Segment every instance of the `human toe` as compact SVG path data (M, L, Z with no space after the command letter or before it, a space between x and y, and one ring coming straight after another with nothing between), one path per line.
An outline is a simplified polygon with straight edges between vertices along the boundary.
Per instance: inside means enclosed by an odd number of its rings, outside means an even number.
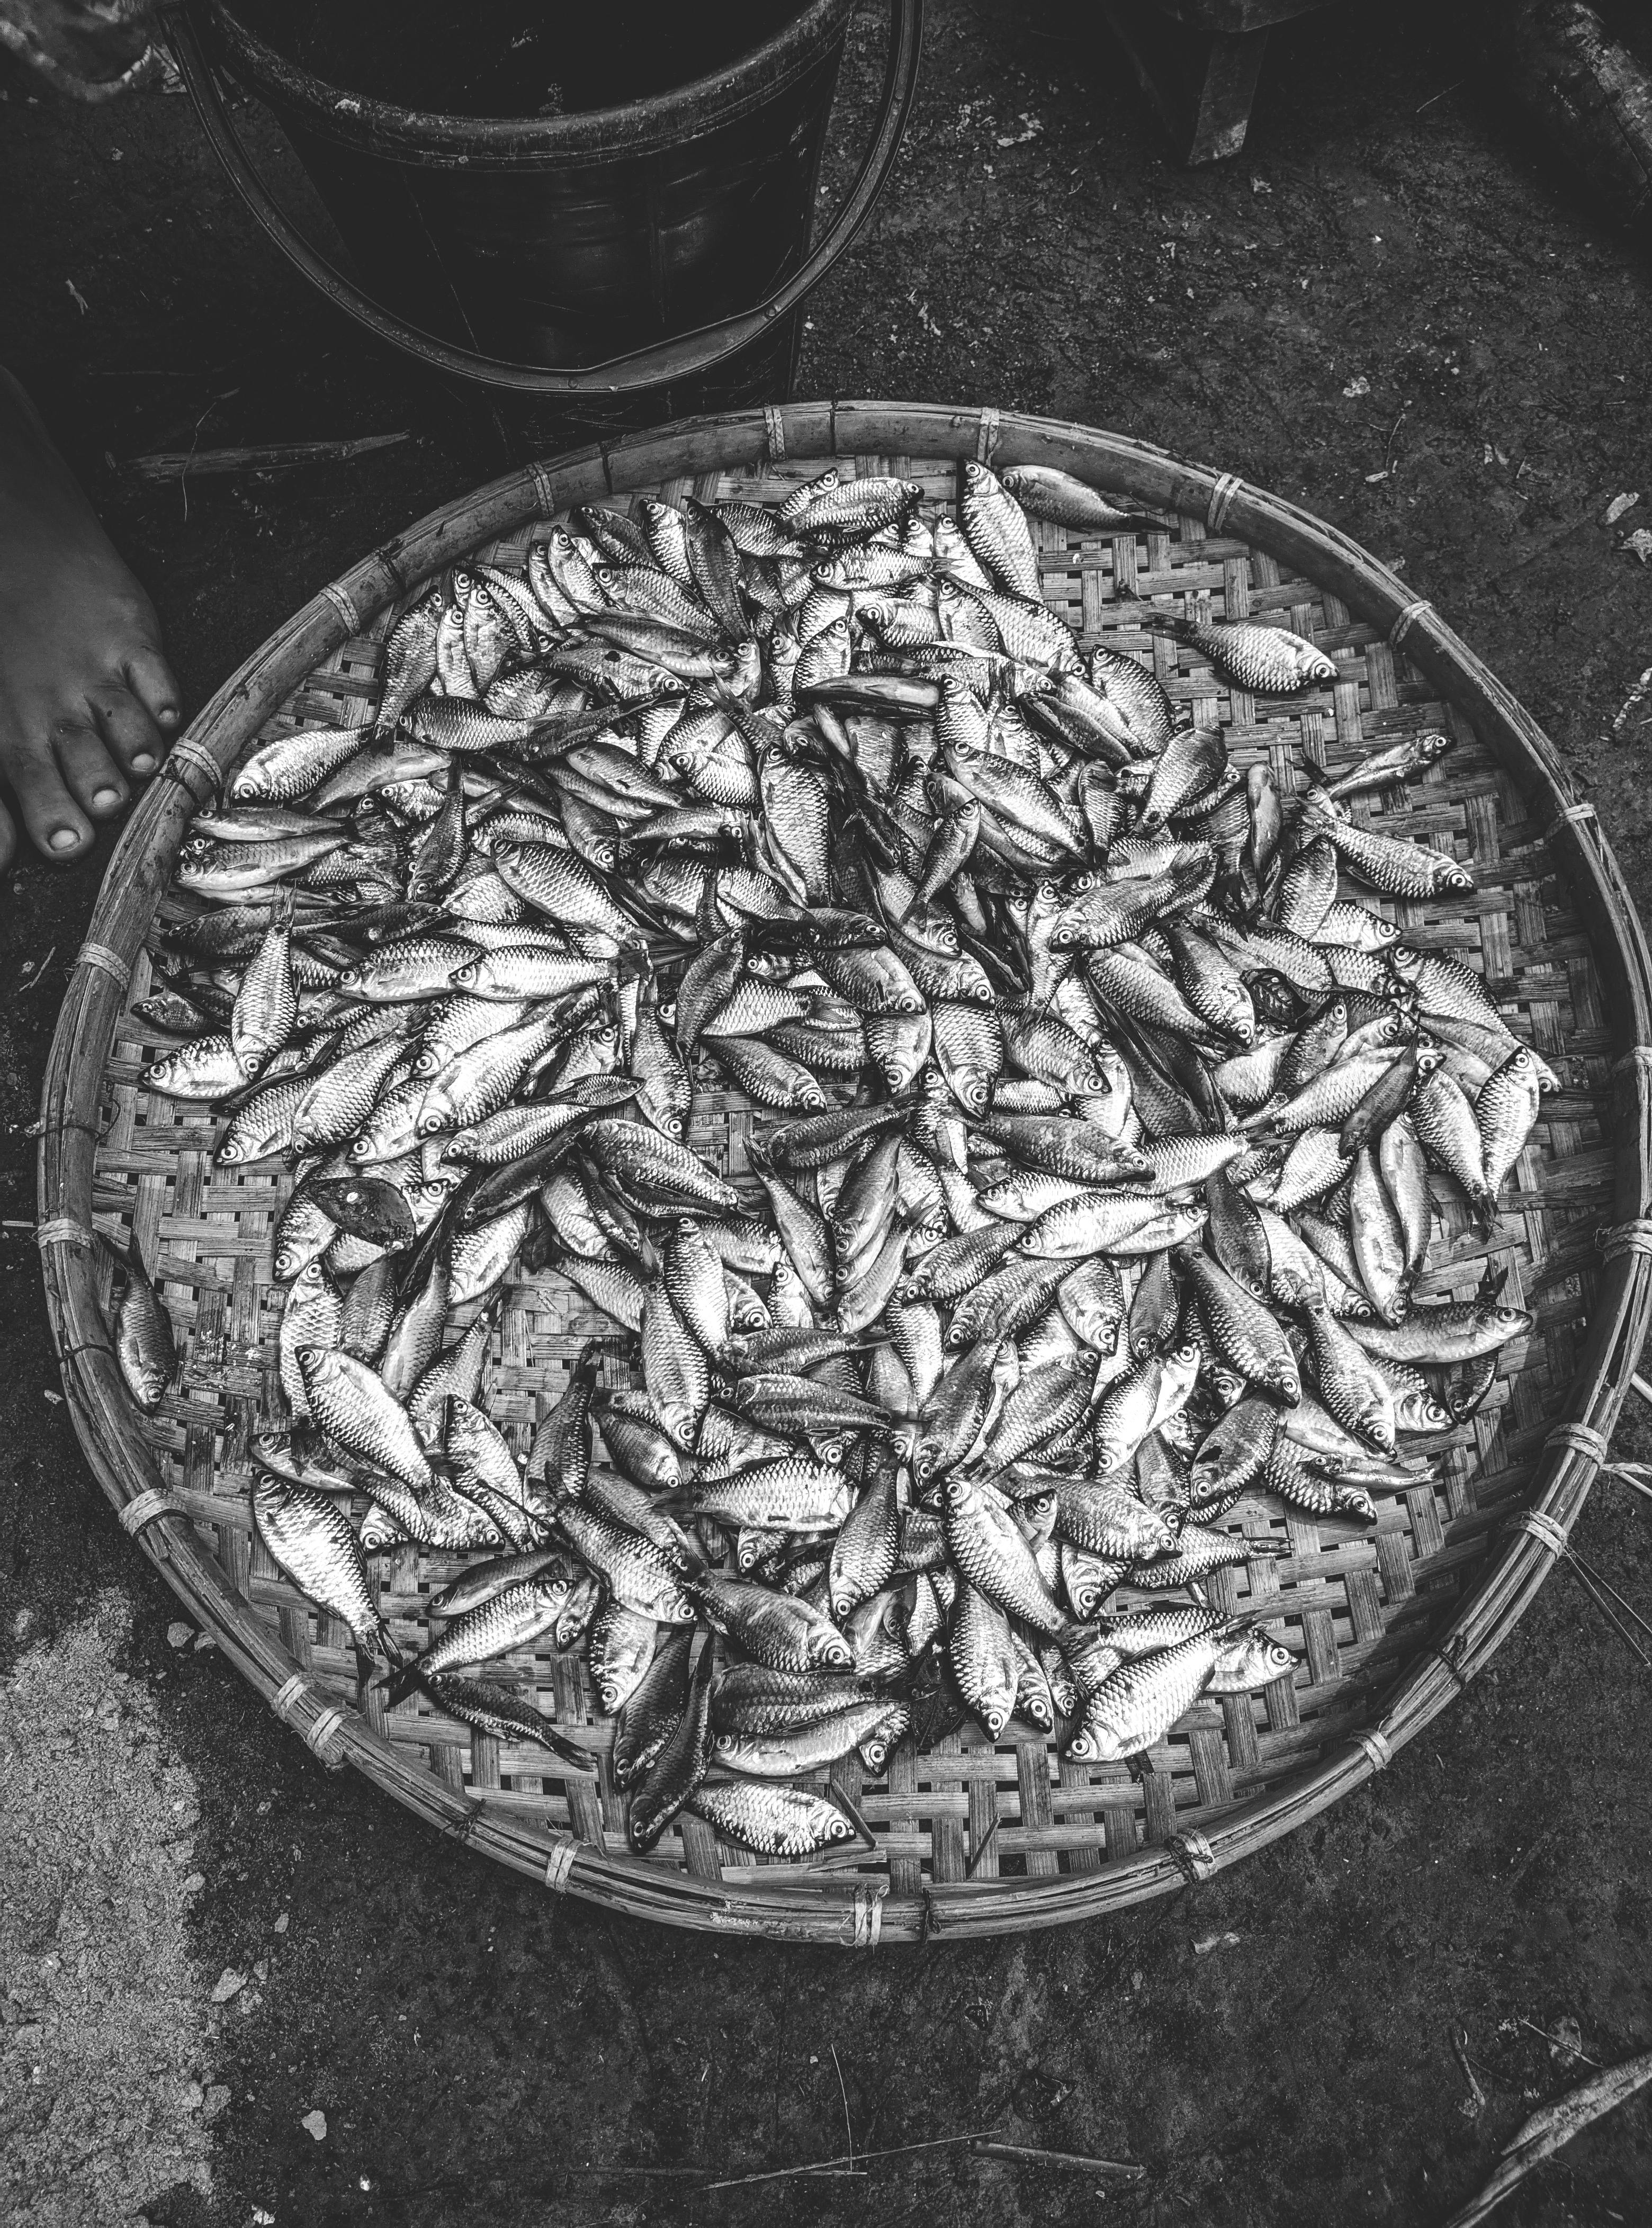
M40 732L9 740L0 751L0 769L12 789L18 817L34 846L47 858L59 861L71 861L91 844L94 832L92 822L68 790L46 735Z
M112 688L92 692L89 701L96 729L110 756L136 781L146 780L154 771L166 747L156 719L143 702L127 688Z
M67 790L93 822L106 820L118 813L130 799L130 786L93 725L78 721L61 723L53 738L59 766Z
M162 730L170 733L179 724L181 692L168 662L160 650L145 643L129 653L123 662L122 674L131 694Z

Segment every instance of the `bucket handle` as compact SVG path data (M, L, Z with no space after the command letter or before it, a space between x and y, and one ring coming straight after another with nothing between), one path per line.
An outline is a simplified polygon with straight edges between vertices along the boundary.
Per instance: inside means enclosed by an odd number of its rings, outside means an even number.
M921 53L923 0L891 0L892 22L877 127L855 184L823 237L797 269L753 309L602 363L576 368L550 368L499 359L452 344L404 321L357 287L305 240L275 203L254 167L224 106L221 88L184 3L163 7L159 19L208 142L253 217L287 259L338 308L373 334L435 368L503 390L529 394L624 394L698 375L750 343L796 307L856 240L886 182L902 142L914 99Z

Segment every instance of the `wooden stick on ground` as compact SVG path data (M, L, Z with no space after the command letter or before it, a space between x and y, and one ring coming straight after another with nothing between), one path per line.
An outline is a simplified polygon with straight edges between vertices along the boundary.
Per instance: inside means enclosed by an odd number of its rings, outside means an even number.
M412 439L410 432L355 438L147 454L128 458L121 469L131 476L148 481L162 482L209 474L224 474L283 469L322 461L344 461Z
M1137 2185L1145 2180L1149 2170L1145 2165L1099 2159L993 2141L979 2141L972 2146L976 2156L1007 2162L1084 2174L1118 2185Z
M1562 1559L1596 1608L1608 1621L1630 1649L1647 1668L1652 1668L1652 1661L1641 1648L1628 1628L1617 1616L1604 1593L1597 1587L1582 1565L1569 1552Z
M560 2161L554 2167L555 2174L599 2179L642 2178L664 2180L700 2180L708 2169L699 2167L614 2164L606 2165L573 2164Z
M1496 2168L1479 2194L1446 2223L1446 2228L1476 2228L1517 2185L1589 2125L1621 2104L1652 2080L1652 2050L1599 2072L1594 2078L1531 2116L1508 2143Z
M1632 1462L1621 1462L1606 1465L1600 1474L1627 1485L1641 1497L1652 1500L1652 1485L1647 1482L1652 1478L1652 1466ZM1634 1388L1650 1401L1652 1397L1642 1379L1637 1375L1631 1380Z
M848 2158L841 2156L703 2185L702 2193L844 2168L851 2165ZM942 2138L856 2154L861 2167L869 2161L898 2157L978 2142L986 2131L973 2131Z

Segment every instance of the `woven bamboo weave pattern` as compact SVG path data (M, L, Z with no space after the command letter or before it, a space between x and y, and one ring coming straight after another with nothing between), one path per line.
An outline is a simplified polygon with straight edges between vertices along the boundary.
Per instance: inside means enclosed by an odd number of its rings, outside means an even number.
M782 464L757 412L548 465L464 509L362 631L306 664L224 750L210 710L193 732L227 767L257 742L299 727L370 720L387 631L423 578L463 555L514 567L550 521L534 487L573 500L777 500L823 467L917 479L931 504L954 499L960 459L996 444L996 463L1051 462L1176 515L1174 529L1098 539L1036 523L1044 599L1081 637L1147 659L1178 706L1220 724L1239 767L1265 760L1287 797L1412 731L1444 730L1453 746L1420 779L1353 804L1354 816L1471 864L1471 893L1414 903L1356 893L1419 949L1449 952L1482 973L1509 1024L1559 1075L1508 1186L1489 1239L1442 1180L1424 1298L1471 1298L1489 1262L1536 1327L1502 1354L1498 1383L1472 1423L1415 1446L1434 1457L1431 1482L1377 1495L1378 1523L1309 1520L1251 1494L1222 1521L1229 1531L1286 1546L1211 1581L1212 1601L1274 1622L1295 1668L1260 1694L1202 1700L1152 1752L1150 1770L1073 1762L1039 1738L989 1742L973 1727L925 1746L921 1723L873 1783L853 1755L833 1772L874 1828L877 1853L796 1865L757 1859L681 1817L646 1860L632 1857L583 1659L538 1646L492 1668L592 1753L594 1778L441 1718L419 1693L392 1710L358 1679L349 1635L283 1581L251 1527L249 1444L280 1416L271 1232L292 1180L284 1170L215 1168L221 1119L144 1092L141 1072L168 1044L131 1010L150 987L146 948L122 989L106 970L83 969L62 1028L42 1209L124 1242L137 1230L186 1354L181 1381L150 1419L122 1405L100 1319L113 1272L103 1249L47 1245L48 1286L69 1390L95 1466L118 1501L158 1485L182 1512L142 1531L176 1586L242 1636L241 1667L267 1688L288 1681L283 1711L327 1762L346 1757L429 1815L558 1887L683 1923L859 1943L1040 1924L1180 1886L1271 1837L1378 1770L1478 1669L1553 1560L1553 1546L1511 1521L1541 1507L1565 1534L1596 1467L1590 1444L1548 1443L1561 1417L1609 1434L1644 1329L1649 1265L1642 1247L1599 1252L1598 1232L1649 1213L1646 953L1598 828L1571 807L1541 738L1431 613L1350 545L1250 489L1110 437L990 413L862 405L787 408ZM587 1340L615 1328L572 1285L550 1271L514 1277L496 1305L484 1402L521 1453ZM1336 661L1335 682L1277 700L1226 688L1197 654L1138 625L1137 598L1200 618L1277 618ZM119 951L177 906L164 893L189 807L177 787L128 838L112 870L142 917ZM392 1630L412 1648L429 1641L428 1603L466 1559L403 1546L370 1563ZM693 1143L741 1187L752 1112L737 1094L701 1087Z

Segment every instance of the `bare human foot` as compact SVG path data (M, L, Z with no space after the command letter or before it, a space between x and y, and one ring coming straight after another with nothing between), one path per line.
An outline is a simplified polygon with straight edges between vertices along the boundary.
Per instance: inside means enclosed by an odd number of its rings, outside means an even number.
M116 817L158 765L179 720L179 689L160 647L159 626L150 599L118 555L22 387L0 369L0 774L16 803L10 812L0 804L0 869L16 850L18 820L30 842L48 860L71 862L90 846L98 825Z

